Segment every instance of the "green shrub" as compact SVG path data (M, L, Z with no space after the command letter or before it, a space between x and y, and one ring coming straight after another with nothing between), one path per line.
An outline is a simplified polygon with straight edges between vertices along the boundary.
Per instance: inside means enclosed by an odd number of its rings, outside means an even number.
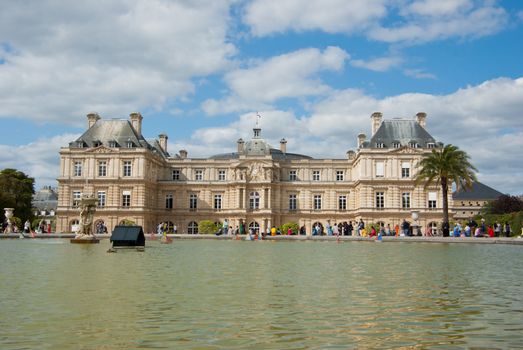
M218 232L222 227L222 223L216 223L210 220L203 220L198 223L198 232L201 234L214 234Z
M291 228L292 232L293 235L297 235L299 232L299 227L298 223L293 222L289 222L280 226L280 230L282 234L283 235L287 235L288 229Z
M120 225L127 226L133 226L137 224L132 220L128 219L124 219L120 221Z

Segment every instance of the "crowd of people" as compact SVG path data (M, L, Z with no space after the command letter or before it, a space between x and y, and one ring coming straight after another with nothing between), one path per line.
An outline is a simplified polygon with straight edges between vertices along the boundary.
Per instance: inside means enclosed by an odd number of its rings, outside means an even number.
M457 237L510 237L512 229L509 223L507 222L504 224L497 222L490 224L486 224L484 219L482 219L479 225L475 220L470 220L463 225L459 222L456 222L453 228L452 232L452 236Z

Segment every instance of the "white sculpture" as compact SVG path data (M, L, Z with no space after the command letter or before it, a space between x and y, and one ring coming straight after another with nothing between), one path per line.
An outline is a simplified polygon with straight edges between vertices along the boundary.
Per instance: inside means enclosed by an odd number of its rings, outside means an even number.
M94 196L90 195L83 195L80 201L80 222L76 234L75 239L94 239L96 238L93 232L93 221L94 213L96 209L97 201L98 201Z
M13 215L14 208L4 208L5 214L5 216L7 220L7 225L4 231L5 234L13 233L13 226L11 220L10 220Z

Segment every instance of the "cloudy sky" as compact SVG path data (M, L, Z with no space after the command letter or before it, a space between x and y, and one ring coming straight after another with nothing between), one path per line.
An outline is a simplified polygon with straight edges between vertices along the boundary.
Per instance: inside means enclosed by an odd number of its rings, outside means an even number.
M36 188L46 185L56 185L59 163L59 150L86 130L86 113L96 111L104 118L128 118L129 112L140 111L144 117L143 131L145 138L154 138L165 131L169 136L169 152L185 149L194 157L234 151L237 138L250 138L257 110L261 115L262 135L275 147L283 136L288 140L288 151L308 154L317 157L344 158L346 150L356 148L356 135L361 132L370 134L370 114L380 110L386 118L412 118L420 111L428 113L427 128L437 140L457 145L468 152L479 171L480 181L505 193L523 194L523 2L487 0L195 0L125 0L80 2L70 1L3 1L0 13L0 169L8 167L20 169L36 179Z

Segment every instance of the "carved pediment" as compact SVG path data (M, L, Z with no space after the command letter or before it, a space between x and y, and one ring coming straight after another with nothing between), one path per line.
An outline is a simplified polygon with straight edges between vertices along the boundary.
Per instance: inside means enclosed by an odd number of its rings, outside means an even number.
M100 154L114 153L115 151L115 150L108 148L102 145L88 150L85 152Z
M423 153L423 150L420 148L414 148L406 146L399 147L401 148L391 150L389 153L394 154L419 154Z
M237 180L256 181L270 181L277 180L279 176L279 172L276 166L271 162L261 161L255 161L252 160L248 161L240 162L232 167L233 178Z

